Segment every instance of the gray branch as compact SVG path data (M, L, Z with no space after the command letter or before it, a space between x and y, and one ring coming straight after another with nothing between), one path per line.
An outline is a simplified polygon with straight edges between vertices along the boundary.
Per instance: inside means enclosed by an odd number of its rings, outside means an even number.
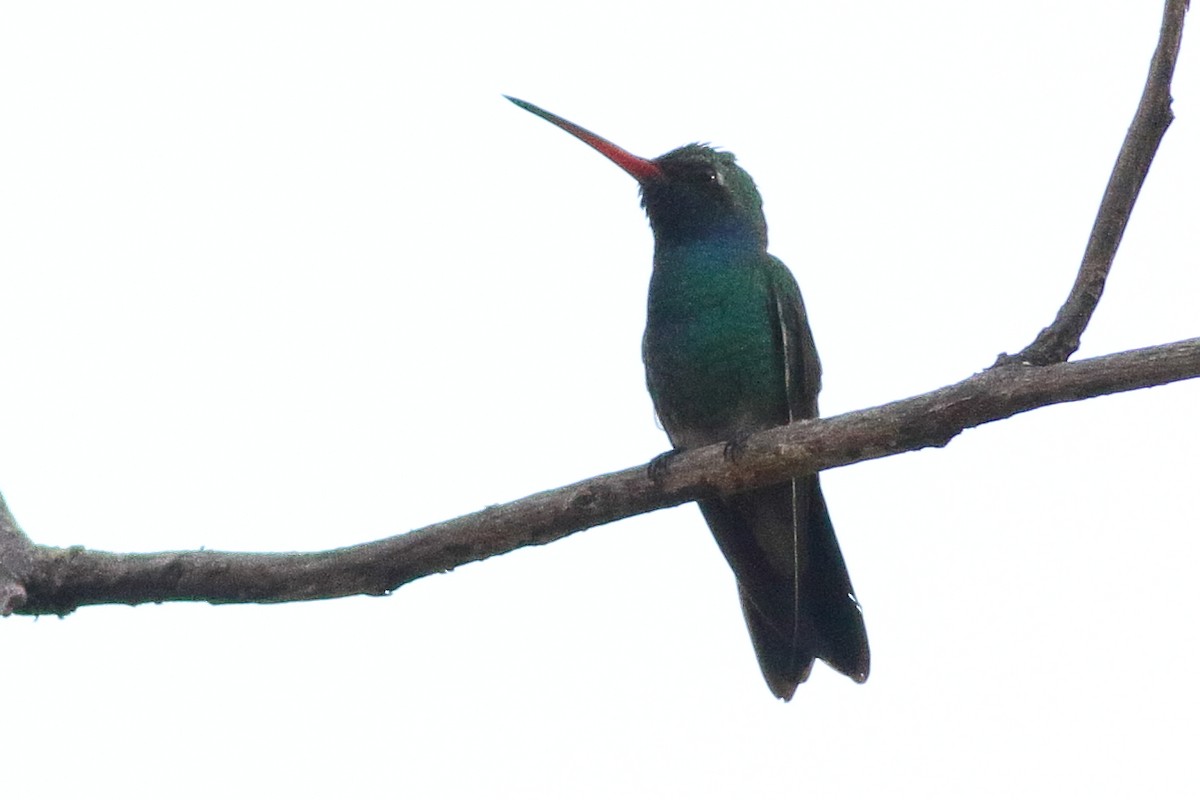
M384 540L316 553L233 553L212 551L126 554L33 545L0 500L0 614L65 614L87 604L187 601L267 603L387 593L412 580L529 545L549 543L577 531L711 495L759 487L800 475L922 448L943 446L964 430L1049 405L1200 377L1200 338L1069 363L1101 295L1114 256L1157 147L1171 121L1170 84L1180 44L1187 0L1167 0L1162 28L1142 100L1114 168L1073 290L1053 323L1017 356L1002 356L994 367L950 386L909 399L826 419L805 421L752 435L731 462L721 444L673 455L656 470L652 481L646 464L538 494Z
M262 603L385 594L410 581L530 545L548 544L572 533L634 515L691 501L715 492L732 492L772 484L792 476L945 444L964 430L1044 406L1200 377L1200 338L1081 361L1040 367L1015 365L993 368L936 391L862 411L780 427L751 436L733 461L720 444L671 455L651 480L647 464L596 477L396 536L355 546L313 553L239 553L207 551L148 554L120 554L73 548L33 547L26 585L28 596L20 614L67 613L86 604L189 601Z
M1097 306L1128 221L1159 145L1174 117L1171 107L1170 87L1179 53L1188 0L1168 0L1165 5L1160 35L1140 102L1111 174L1084 253L1081 266L1069 295L1050 326L1043 329L1031 344L1013 357L1003 353L996 363L1023 363L1042 365L1064 361L1079 349L1081 337Z

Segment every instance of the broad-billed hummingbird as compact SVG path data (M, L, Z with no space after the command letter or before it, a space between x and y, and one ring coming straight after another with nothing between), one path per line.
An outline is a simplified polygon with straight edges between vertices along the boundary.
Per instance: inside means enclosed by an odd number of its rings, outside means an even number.
M737 165L734 154L698 144L686 145L653 159L640 158L585 129L523 100L507 97L518 106L558 126L600 152L637 180L655 242L643 352L648 387L658 416L676 451L726 441L729 454L752 432L818 416L820 365L798 285L785 265L767 252L767 229L760 195L751 177ZM776 697L789 700L818 657L859 683L868 679L869 653L863 617L848 576L816 474L775 486L701 500L699 506L736 578L745 619L766 681Z

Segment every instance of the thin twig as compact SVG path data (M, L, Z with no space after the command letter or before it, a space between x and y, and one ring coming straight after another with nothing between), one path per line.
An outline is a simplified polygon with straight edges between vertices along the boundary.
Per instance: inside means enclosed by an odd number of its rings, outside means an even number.
M530 545L549 543L572 533L623 518L690 501L715 492L732 492L779 482L789 477L918 449L943 446L963 430L1044 406L1200 377L1200 338L1103 357L1043 367L1011 366L988 370L936 391L870 409L820 420L804 421L750 436L734 463L727 460L723 444L683 452L671 458L655 482L644 465L604 475L383 540L318 553L254 554L207 551L126 555L72 548L35 547L27 585L28 599L21 613L67 613L82 605L190 600L216 603L269 602L385 594L409 581Z
M1168 0L1165 5L1160 35L1140 102L1109 179L1073 288L1051 325L1041 331L1033 342L1016 355L1001 354L996 364L1021 363L1044 365L1064 361L1079 349L1081 336L1099 302L1109 272L1136 201L1159 145L1174 117L1171 107L1170 87L1179 51L1188 0Z

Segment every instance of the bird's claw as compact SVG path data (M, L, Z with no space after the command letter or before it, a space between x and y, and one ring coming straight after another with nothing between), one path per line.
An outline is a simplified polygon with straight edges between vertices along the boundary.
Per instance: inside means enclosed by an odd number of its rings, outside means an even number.
M726 461L736 463L745 453L748 448L748 442L749 434L734 436L725 442L724 457Z
M659 485L665 480L670 461L681 451L677 448L661 454L652 459L647 466L647 474L652 483Z

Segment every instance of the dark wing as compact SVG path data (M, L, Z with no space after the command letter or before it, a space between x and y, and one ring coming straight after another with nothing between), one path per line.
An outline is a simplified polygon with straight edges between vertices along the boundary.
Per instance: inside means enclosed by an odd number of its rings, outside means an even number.
M798 284L786 266L776 258L770 257L768 280L777 336L783 355L788 404L788 421L818 417L818 396L821 386L821 366Z
M781 614L777 598L775 614L756 614L752 607L744 608L768 683L773 683L766 662L775 661L777 674L787 675L788 669L779 670L785 664L794 669L796 664L815 655L858 682L865 681L869 672L869 652L862 612L853 590L821 489L818 475L801 477L773 490L789 494L794 550L794 570L791 576L791 614ZM768 267L777 341L782 352L788 408L788 421L818 417L821 366L797 282L783 263L773 257ZM764 617L776 617L776 630L780 616L792 619L791 637L772 637L764 627ZM743 587L743 606L754 606L754 593ZM805 679L805 670L787 677Z

